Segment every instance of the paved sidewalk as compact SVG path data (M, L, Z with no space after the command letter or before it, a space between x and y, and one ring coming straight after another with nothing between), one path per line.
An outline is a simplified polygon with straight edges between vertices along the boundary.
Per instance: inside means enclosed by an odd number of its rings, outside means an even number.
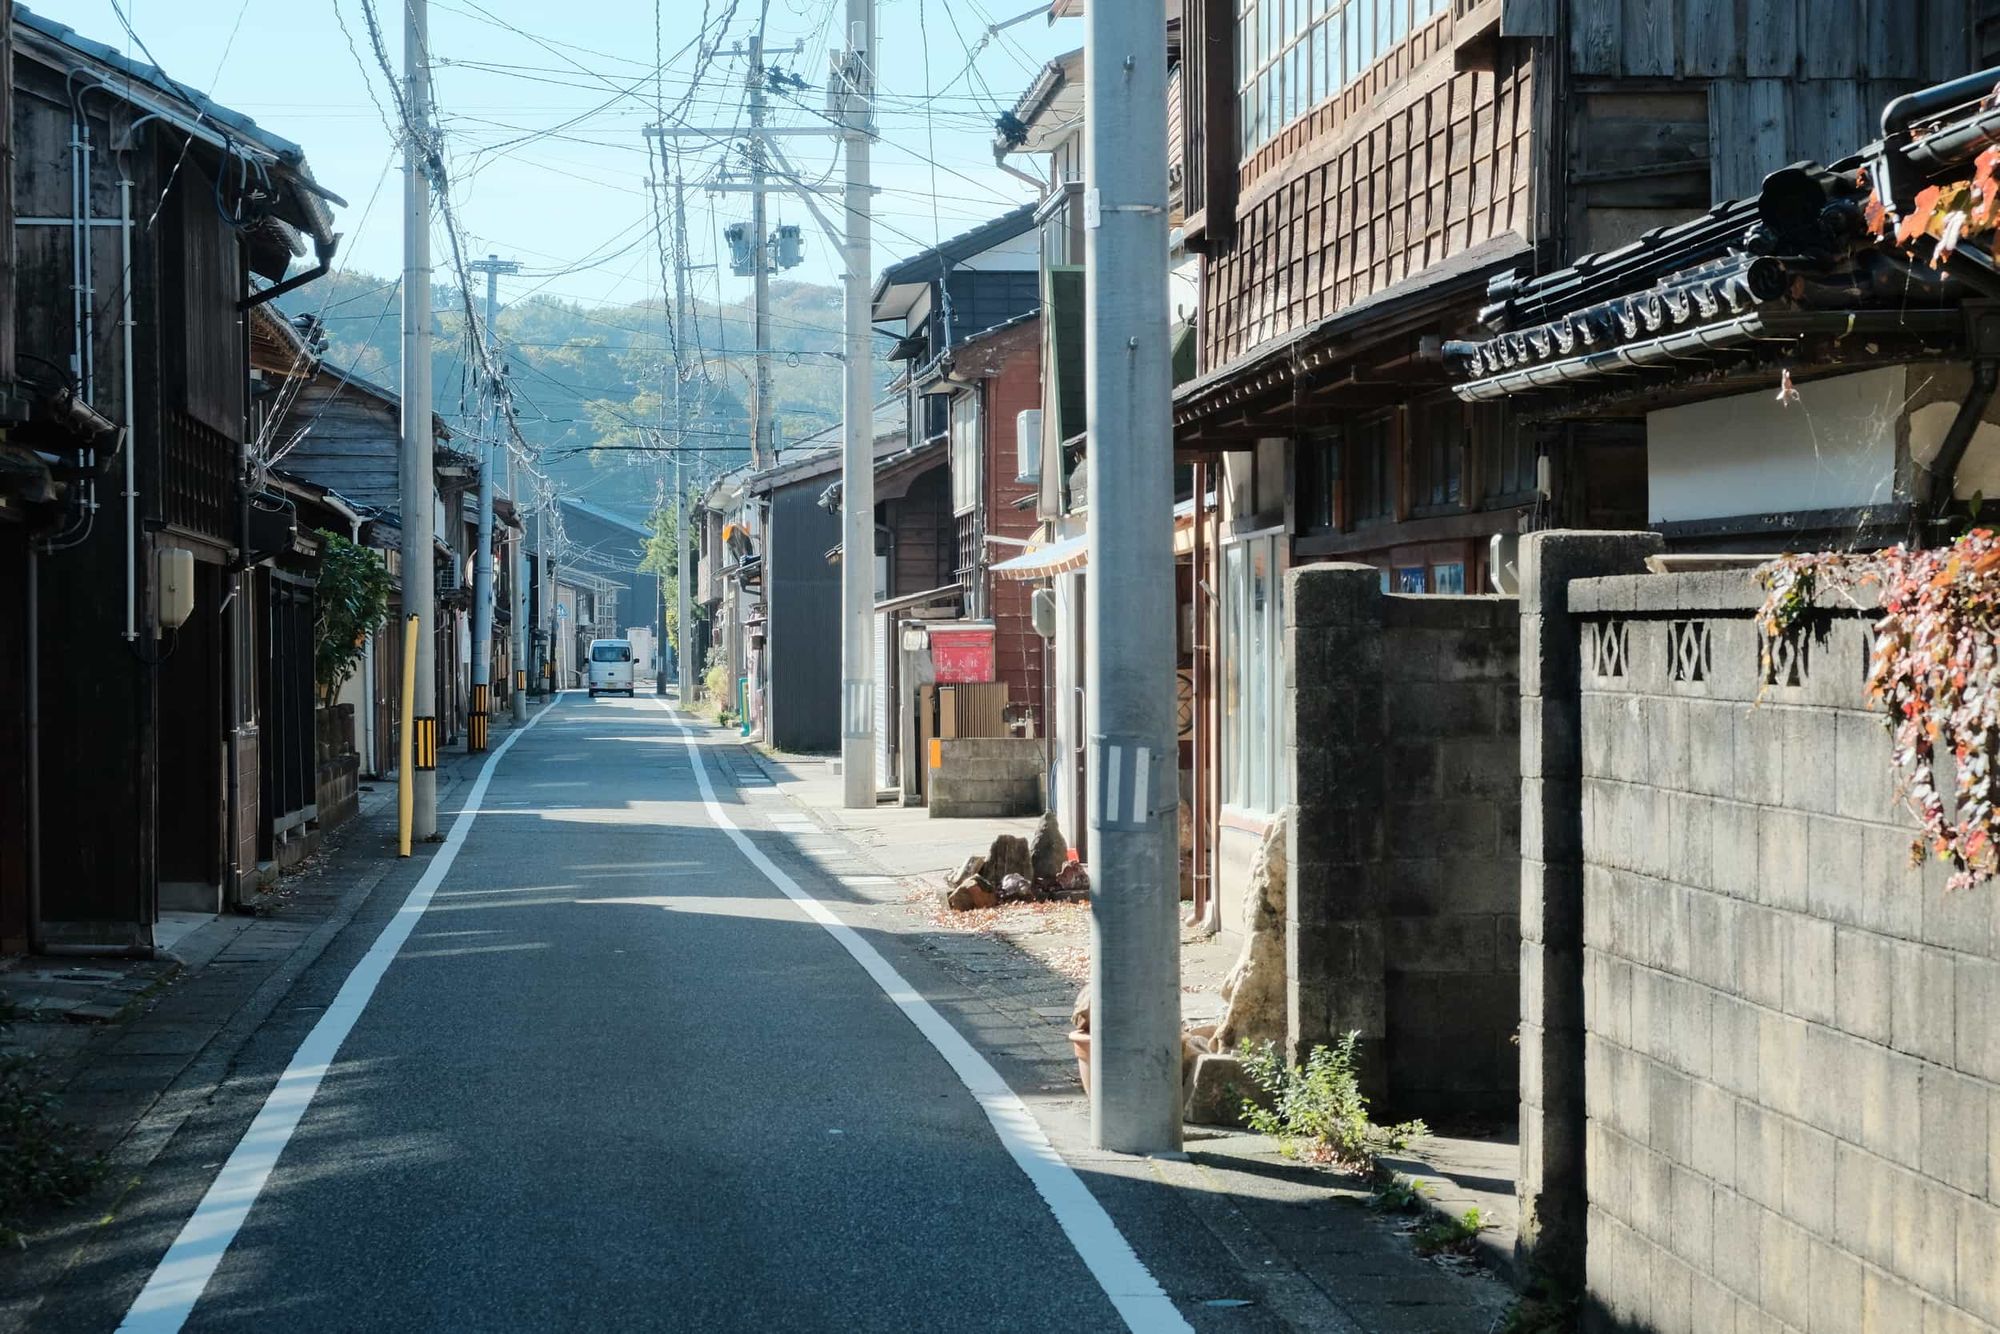
M1087 1110L1066 1036L1075 990L1088 979L1089 916L1087 904L1025 905L956 914L937 905L943 875L1003 833L1031 834L1033 819L934 819L922 808L844 809L841 776L825 757L789 755L744 745L772 787L745 792L767 814L783 801L792 811L771 817L774 826L831 834L801 841L806 857L839 871L858 857L881 873L868 898L899 918L895 928L981 998L979 1007L953 1015L977 1044L1020 1061L1009 1080L1033 1107L1071 1123L1071 1138L1058 1144L1074 1164L1115 1177L1164 1183L1263 1280L1256 1299L1297 1327L1340 1331L1479 1330L1495 1327L1512 1294L1489 1278L1466 1274L1464 1260L1426 1261L1416 1257L1408 1236L1420 1220L1379 1216L1365 1208L1370 1191L1355 1180L1285 1159L1271 1140L1242 1131L1190 1126L1185 1163L1134 1161L1088 1149ZM1476 1206L1489 1225L1475 1245L1486 1266L1513 1277L1515 1143L1510 1133L1437 1135L1391 1162L1394 1169L1421 1182L1431 1210L1457 1217ZM1222 1004L1216 989L1241 947L1240 936L1206 937L1191 931L1182 936L1183 1014L1192 1023L1219 1017ZM1453 1324L1431 1324L1447 1308L1460 1312Z

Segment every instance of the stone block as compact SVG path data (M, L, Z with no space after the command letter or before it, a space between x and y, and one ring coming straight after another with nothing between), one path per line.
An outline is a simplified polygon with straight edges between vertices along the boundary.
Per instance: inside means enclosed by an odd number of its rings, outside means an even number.
M1892 1199L1893 1219L1891 1270L1943 1302L1957 1301L1957 1238L1960 1196L1948 1189L1917 1177L1904 1176Z
M1547 530L1523 536L1520 546L1518 569L1523 612L1564 611L1570 606L1569 587L1573 581L1615 574L1642 574L1646 557L1663 551L1665 541L1658 533L1596 530Z
M1753 1201L1732 1190L1717 1190L1713 1198L1714 1275L1734 1293L1755 1300L1759 1293L1761 1222L1762 1211Z
M1687 1167L1671 1168L1670 1182L1672 1203L1672 1250L1675 1255L1700 1272L1712 1270L1714 1258L1713 1210L1716 1191L1714 1182Z
M1737 921L1739 935L1736 944L1740 972L1737 988L1744 997L1770 1009L1782 1009L1786 994L1791 914L1753 905L1743 905L1739 911Z
M1850 1251L1875 1265L1887 1267L1893 1264L1895 1240L1895 1201L1901 1188L1898 1170L1882 1159L1857 1146L1841 1143L1836 1148L1832 1238Z
M1650 1256L1650 1292L1649 1327L1658 1334L1696 1334L1693 1324L1692 1292L1693 1272L1689 1266L1664 1249L1654 1249Z
M1842 1100L1851 1107L1859 1100L1859 1142L1882 1157L1915 1170L1921 1166L1920 1147L1909 1128L1921 1124L1921 1063L1871 1044L1847 1043L1848 1057L1839 1068L1824 1072L1830 1083L1852 1092Z
M1786 1012L1817 1023L1832 1024L1835 1020L1837 1004L1835 929L1832 923L1799 915L1788 915L1785 919L1785 960L1784 995Z
M1761 1220L1760 1249L1763 1268L1760 1276L1759 1305L1763 1310L1796 1329L1805 1331L1809 1326L1812 1238L1805 1230L1776 1213L1765 1213Z
M1760 1011L1752 1004L1724 995L1712 997L1710 1009L1711 1056L1709 1073L1717 1086L1740 1098L1756 1099L1760 1093Z
M1643 1062L1648 1104L1648 1133L1646 1142L1651 1149L1674 1163L1686 1163L1692 1160L1693 1119L1692 1108L1693 1081L1683 1073L1656 1062Z
M1349 563L1325 563L1294 569L1286 574L1285 612L1287 624L1301 628L1353 628L1376 624L1382 619L1380 573L1372 566Z
M1928 862L1924 870L1923 907L1921 937L1926 943L1990 958L2000 955L2000 941L1996 941L1996 931L2000 931L2000 895L1990 886L1969 892L1944 889L1949 870L1940 863Z
M1765 1209L1782 1210L1784 1197L1783 1118L1753 1103L1739 1101L1736 1110L1737 1190Z
M1964 1199L1959 1202L1957 1226L1957 1298L1959 1305L1969 1313L1993 1326L2000 1327L2000 1209L1983 1199Z
M1808 886L1808 843L1811 818L1802 812L1770 806L1762 811L1763 840L1760 848L1759 877L1762 889L1760 901L1770 906L1799 911L1806 909Z
M1989 1160L1991 1148L1989 1111L1994 1086L1954 1072L1926 1066L1920 1068L1920 1168L1925 1174L1980 1199L1989 1191ZM1993 1252L1993 1265L2000 1269L2000 1249Z
M1640 713L1645 725L1646 751L1646 767L1643 777L1649 785L1676 791L1688 791L1691 749L1690 699L1670 696L1641 696Z
M1517 736L1505 735L1487 739L1461 739L1444 748L1435 761L1439 795L1449 798L1492 800L1511 804L1524 800L1520 767L1520 744Z
M1741 901L1754 902L1759 898L1759 861L1762 839L1761 811L1758 807L1732 800L1718 800L1711 805L1710 883L1715 890Z
M1434 917L1389 919L1386 923L1386 966L1392 971L1447 974L1470 973L1490 974L1497 970L1497 932L1495 916L1485 914L1458 914Z
M1836 756L1834 767L1838 776L1836 812L1846 818L1879 822L1897 817L1891 762L1892 743L1878 715L1843 710L1832 715L1835 724Z
M1996 1204L2000 1204L2000 1085L1989 1089L1988 1127L1989 1131L1988 1172L1988 1198Z
M1814 1334L1861 1334L1861 1312L1863 1303L1864 1269L1856 1259L1821 1240L1814 1240L1810 1245L1808 1270L1811 1286L1809 1305L1810 1327Z
M1864 1272L1861 1317L1861 1328L1864 1334L1921 1334L1923 1318L1922 1297L1913 1289L1892 1277L1871 1269Z
M1892 1040L1894 987L1893 950L1890 942L1870 932L1841 927L1835 934L1836 1022L1846 1032L1886 1047Z
M1783 736L1780 712L1769 704L1753 707L1736 707L1731 714L1733 734L1732 759L1734 766L1729 794L1745 802L1767 806L1779 805L1783 796Z
M1863 868L1860 876L1868 899L1862 922L1880 933L1902 939L1916 939L1920 936L1924 899L1923 873L1911 865L1911 830L1900 826L1869 824L1863 826Z
M1720 1283L1698 1270L1694 1275L1691 1312L1693 1329L1700 1334L1735 1334L1739 1299Z
M1958 1070L2000 1084L2000 959L1960 956L1956 963L1956 1037L1954 1065ZM1991 888L1962 896L1992 895Z
M1770 1011L1761 1011L1759 1015L1760 1093L1764 1104L1782 1114L1794 1117L1803 1116L1809 1027L1803 1020ZM1827 1078L1830 1072L1815 1071L1813 1078Z
M1835 814L1840 802L1839 781L1834 758L1836 754L1835 715L1819 710L1784 707L1777 708L1779 734L1783 751L1782 788L1784 805L1791 810L1822 815Z
M1894 992L1892 1006L1892 1044L1898 1051L1949 1066L1956 1060L1956 961L1953 955L1923 945L1896 943L1891 945L1891 962Z
M1865 852L1866 825L1831 816L1816 816L1809 822L1807 905L1816 918L1851 925L1871 925L1882 896L1882 888L1870 882Z
M1784 1211L1788 1217L1827 1237L1833 1236L1833 1227L1836 1163L1836 1142L1833 1137L1802 1123L1786 1120L1781 1133L1783 1153Z
M1745 906L1738 900L1719 894L1694 891L1688 897L1688 928L1694 945L1689 974L1695 980L1721 991L1733 990L1740 974L1738 960L1739 919Z
M1690 791L1709 796L1726 797L1732 795L1735 782L1735 715L1741 706L1732 702L1711 700L1688 702L1690 758L1689 783Z

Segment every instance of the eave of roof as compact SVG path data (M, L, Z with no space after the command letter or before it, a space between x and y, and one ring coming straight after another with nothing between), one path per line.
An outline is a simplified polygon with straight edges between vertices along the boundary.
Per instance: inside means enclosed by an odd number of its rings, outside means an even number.
M1216 400L1248 379L1260 375L1287 376L1296 372L1298 359L1335 340L1377 324L1389 325L1402 316L1424 313L1475 290L1493 273L1508 268L1532 250L1528 242L1511 232L1480 243L1347 306L1332 315L1262 343L1234 361L1184 383L1173 393L1176 424L1199 420Z
M957 265L1033 229L1035 204L1022 205L924 251L892 264L883 270L871 297L871 308L880 305L891 287L932 282Z
M107 90L178 124L184 131L225 152L248 150L266 159L295 185L291 195L299 216L292 220L324 244L333 241L333 220L327 204L346 202L317 184L306 162L303 147L258 125L253 119L218 102L147 63L130 58L112 46L83 36L74 29L16 3L13 7L16 28L49 49L44 53L69 65L79 58L94 63L119 78L104 85Z

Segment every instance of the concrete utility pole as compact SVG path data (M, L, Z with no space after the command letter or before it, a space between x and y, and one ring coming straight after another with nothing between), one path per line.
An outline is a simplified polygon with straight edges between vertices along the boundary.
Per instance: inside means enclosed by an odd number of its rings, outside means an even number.
M510 548L512 555L512 577L510 581L514 604L511 633L513 682L512 711L515 723L525 722L527 717L527 694L530 659L530 627L528 607L525 510L522 505L516 463L510 442L502 442L508 457L508 496L514 501L517 519L521 527Z
M841 112L845 166L842 596L842 766L844 806L871 809L877 804L874 699L875 546L870 285L872 276L870 145L875 58L875 0L846 0L848 46Z
M1085 16L1087 415L1089 513L1087 698L1093 711L1089 757L1089 816L1095 857L1092 909L1093 1142L1101 1149L1144 1154L1178 1151L1182 1129L1180 1031L1172 523L1171 382L1167 300L1166 43L1162 5L1115 1L1088 5Z
M749 104L752 212L751 239L754 280L754 318L755 377L752 400L752 467L761 470L772 462L765 453L771 438L772 404L771 400L769 290L770 265L766 199L767 185L765 167L769 149L761 134L765 118L764 22L762 16L751 40L747 76Z
M435 764L437 756L433 437L432 433L430 187L426 158L431 139L427 36L427 0L405 0L404 61L405 102L411 123L405 127L404 165L405 181L400 490L402 600L405 614L413 618L417 647L413 710L414 762L400 780L412 786L412 837L419 842L435 837L437 829Z
M474 570L474 600L471 656L472 695L468 741L469 752L486 751L491 693L490 677L494 615L492 538L495 464L500 449L493 435L502 417L500 396L504 389L497 379L487 387L491 396L482 422L480 474L477 496L477 545ZM468 270L486 274L485 340L489 367L494 363L496 350L497 276L520 271L520 264L490 256L467 264Z
M676 590L679 648L677 655L679 697L684 707L694 699L695 666L689 653L691 618L691 590L689 576L689 532L692 510L682 472L688 422L688 406L686 400L685 332L688 328L686 278L688 265L683 182L678 172L675 176L674 250L675 312L675 381L674 404L677 445L675 483Z

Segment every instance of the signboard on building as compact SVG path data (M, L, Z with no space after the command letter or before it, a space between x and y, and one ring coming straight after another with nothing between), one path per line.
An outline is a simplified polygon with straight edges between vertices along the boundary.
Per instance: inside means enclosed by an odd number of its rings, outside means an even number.
M976 683L989 682L996 680L994 626L989 622L964 622L949 624L935 624L928 627L928 636L936 682L940 684Z

